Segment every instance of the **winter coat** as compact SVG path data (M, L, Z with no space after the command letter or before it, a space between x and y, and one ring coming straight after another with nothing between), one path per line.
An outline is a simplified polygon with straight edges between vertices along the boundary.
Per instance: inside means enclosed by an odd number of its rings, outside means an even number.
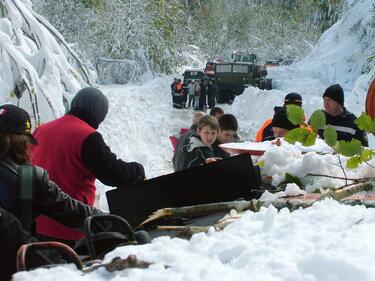
M366 132L360 130L354 122L357 117L352 113L347 111L345 107L342 114L338 116L330 116L327 112L323 111L325 115L326 119L326 123L336 129L337 133L337 140L349 141L355 139L360 140L362 145L368 147L368 141L367 137ZM321 138L324 138L324 129L318 129L318 133Z
M195 94L195 86L193 82L189 84L188 87L188 92L189 96L194 96Z
M101 211L89 206L74 199L62 191L54 182L49 179L47 171L39 167L36 167L35 186L31 212L32 223L34 223L37 216L43 214L63 224L73 228L82 228L85 218L92 215L101 214ZM2 159L0 162L0 175L1 183L0 187L2 196L1 201L1 207L12 213L15 217L20 218L20 212L18 195L18 182L19 178L18 171L18 165L7 159ZM8 196L8 200L4 200L4 196Z
M31 234L23 230L22 226L19 220L9 212L2 208L0 208L0 245L2 253L0 256L0 279L5 281L11 279L11 275L17 271L16 266L16 258L17 252L21 245L26 244L37 241Z
M218 157L222 159L225 159L230 157L230 154L226 152L222 149L221 149L219 145L221 144L218 139L213 143L212 147L215 157Z
M186 153L183 151L183 147L189 143L191 135L192 136L195 132L196 134L196 125L193 125L188 132L182 135L179 139L176 148L176 150L174 154L172 159L174 170L175 172L180 171L184 169Z
M177 82L176 87L177 92L180 93L182 92L182 83L181 82Z
M263 124L259 129L256 136L256 142L260 142L274 140L275 138L272 129L272 122L273 118L269 118L271 119L266 120Z
M194 95L196 96L200 96L201 90L201 89L200 85L197 81L194 83L195 89Z
M182 149L183 152L186 153L184 161L184 169L204 164L207 162L205 162L207 158L215 157L213 149L202 142L199 136L195 135L192 135L189 141Z
M72 108L69 113L60 118L40 126L33 134L39 144L32 148L32 163L48 170L52 180L58 184L63 190L74 198L89 205L93 205L95 197L95 179L99 179L103 183L110 186L125 187L130 184L143 180L145 176L143 167L139 163L133 162L128 163L121 160L115 155L105 143L100 133L95 130L103 120L108 109L108 102L103 94L90 99L91 95L80 96L76 101L78 93L72 102ZM82 234L57 223L46 217L40 217L37 223L37 232L43 235L68 240L76 240L81 238Z

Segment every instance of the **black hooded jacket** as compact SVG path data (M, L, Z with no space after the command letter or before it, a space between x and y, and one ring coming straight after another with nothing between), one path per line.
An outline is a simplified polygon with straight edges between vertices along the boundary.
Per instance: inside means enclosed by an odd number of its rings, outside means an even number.
M136 162L126 162L117 158L116 154L113 153L105 142L102 136L99 132L94 132L87 137L83 143L81 148L82 160L85 167L92 172L95 177L103 183L110 186L115 186L122 187L145 179L145 174L143 166ZM92 127L97 129L97 122L92 115L79 108L72 108L68 114L70 114L84 121Z
M74 228L82 229L83 223L86 217L93 215L101 214L101 211L72 198L61 190L53 181L49 180L48 173L43 169L39 167L36 167L35 186L32 207L31 221L34 222L38 215L43 214L67 226ZM15 217L20 218L20 204L18 190L18 182L19 178L18 171L18 165L7 159L0 159L0 194L1 192L0 203L1 207L12 213ZM35 229L34 225L32 231L34 234Z
M24 231L21 224L19 220L10 213L0 207L0 242L2 254L0 256L0 280L10 280L12 274L16 273L16 258L17 252L20 246L27 243L36 242L37 240L33 237L28 232Z
M103 183L110 186L125 186L145 179L145 175L143 166L136 162L124 162L115 155L104 141L102 136L98 131L88 136L84 142L81 149L82 155L82 160L85 167L93 173L93 175ZM69 113L84 121L85 122L95 129L104 121L108 111L108 100L104 94L99 90L94 88L86 88L79 91L72 101L71 104L71 109Z

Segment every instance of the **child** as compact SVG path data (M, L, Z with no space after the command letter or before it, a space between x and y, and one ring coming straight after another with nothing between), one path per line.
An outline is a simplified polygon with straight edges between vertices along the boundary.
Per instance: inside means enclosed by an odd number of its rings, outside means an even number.
M230 157L230 154L221 149L219 145L225 143L234 142L235 140L236 133L238 128L238 124L237 120L235 116L231 114L224 114L218 119L219 127L219 131L217 139L213 145L212 146L215 156L217 156L224 159Z
M199 121L198 125L197 134L192 135L189 142L182 149L185 154L184 165L184 169L216 161L214 151L212 148L212 144L216 141L219 129L219 125L217 119L212 116L206 115Z

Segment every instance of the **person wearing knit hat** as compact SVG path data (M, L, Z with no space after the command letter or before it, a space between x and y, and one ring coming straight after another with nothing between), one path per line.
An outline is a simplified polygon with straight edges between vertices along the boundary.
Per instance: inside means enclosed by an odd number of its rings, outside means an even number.
M302 106L302 96L297 93L294 92L287 94L284 99L284 106L290 104L294 104L300 106Z
M271 124L273 133L274 133L274 137L277 138L284 137L288 132L288 131L299 127L299 125L295 125L289 121L286 110L284 109L279 111L275 112L274 116L273 116Z
M92 206L95 199L96 188L95 183L96 179L100 180L103 184L116 187L122 188L145 179L144 167L138 162L126 162L120 159L112 152L100 133L96 130L106 117L109 106L108 99L99 89L88 87L82 89L76 94L71 103L71 108L69 112L60 118L44 124L36 129L33 134L38 143L37 146L32 147L32 163L49 171L52 180L60 186L62 190L78 200ZM37 221L37 232L44 237L62 239L70 243L83 237L83 233L64 226L45 216L40 216Z
M368 146L368 142L366 133L358 128L355 122L357 117L352 113L347 110L344 105L344 92L342 87L338 84L333 84L326 89L323 95L323 100L324 112L326 119L326 124L332 126L337 132L337 140L349 141L353 139L359 140L363 146ZM318 132L319 136L324 139L324 129L319 129Z
M272 118L269 118L269 119L265 121L261 127L258 130L256 137L256 142L261 142L265 141L274 140L275 139L271 124L272 122ZM274 112L276 115L276 112L284 110L285 106L288 105L295 105L302 106L302 97L299 93L291 92L286 95L284 99L284 106L275 106L274 108Z

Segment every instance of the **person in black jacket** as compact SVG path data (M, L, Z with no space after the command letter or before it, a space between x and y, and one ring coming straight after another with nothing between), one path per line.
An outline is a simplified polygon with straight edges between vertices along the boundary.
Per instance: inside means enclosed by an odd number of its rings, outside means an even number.
M192 135L186 145L182 146L182 150L185 155L184 159L184 163L183 170L188 168L205 164L208 164L217 160L215 153L212 146L216 139L219 129L219 125L217 120L214 116L207 115L200 119L198 123L197 133Z
M336 129L337 133L337 140L341 140L348 141L355 139L359 140L363 146L368 146L368 141L367 137L366 132L360 130L354 122L357 117L352 113L347 110L344 106L344 92L342 88L339 84L335 84L328 87L325 91L323 95L324 105L324 109L323 111L326 117L326 123ZM324 138L324 129L319 129L318 133L321 138Z
M16 272L16 257L18 249L21 245L30 243L37 242L37 239L23 229L21 224L19 220L10 213L4 209L0 207L0 244L2 253L0 256L0 280L10 280L12 275Z
M21 213L21 203L19 200L19 166L29 164L29 145L31 141L36 145L36 141L30 133L31 125L30 118L27 112L20 108L13 105L9 105L0 106L0 202L0 206L8 211L18 218L22 220ZM32 224L30 231L35 235L35 221L36 217L42 214L54 219L65 225L75 228L82 228L85 218L92 215L101 214L101 210L91 207L72 198L61 190L54 182L50 181L47 172L43 169L39 167L35 167L35 173L34 194L32 200L30 217Z
M197 133L198 123L205 115L205 113L201 111L199 111L194 114L192 121L192 124L188 132L187 132L181 136L180 137L177 144L175 153L174 154L172 160L175 173L176 172L182 170L184 167L184 159L186 155L182 150L183 147L189 142L192 135Z
M95 179L100 180L103 184L120 188L125 188L130 185L145 179L145 174L143 166L136 162L126 162L120 159L115 155L104 141L102 135L96 130L106 117L109 107L108 98L98 89L89 87L80 90L72 100L70 111L62 117L42 125L35 130L33 134L39 144L32 149L32 163L45 169L49 172L51 179L58 184L61 189L74 198L91 206L94 204L96 190ZM45 217L39 217L37 223L37 232L45 236L68 240L79 240L83 234L67 228Z

